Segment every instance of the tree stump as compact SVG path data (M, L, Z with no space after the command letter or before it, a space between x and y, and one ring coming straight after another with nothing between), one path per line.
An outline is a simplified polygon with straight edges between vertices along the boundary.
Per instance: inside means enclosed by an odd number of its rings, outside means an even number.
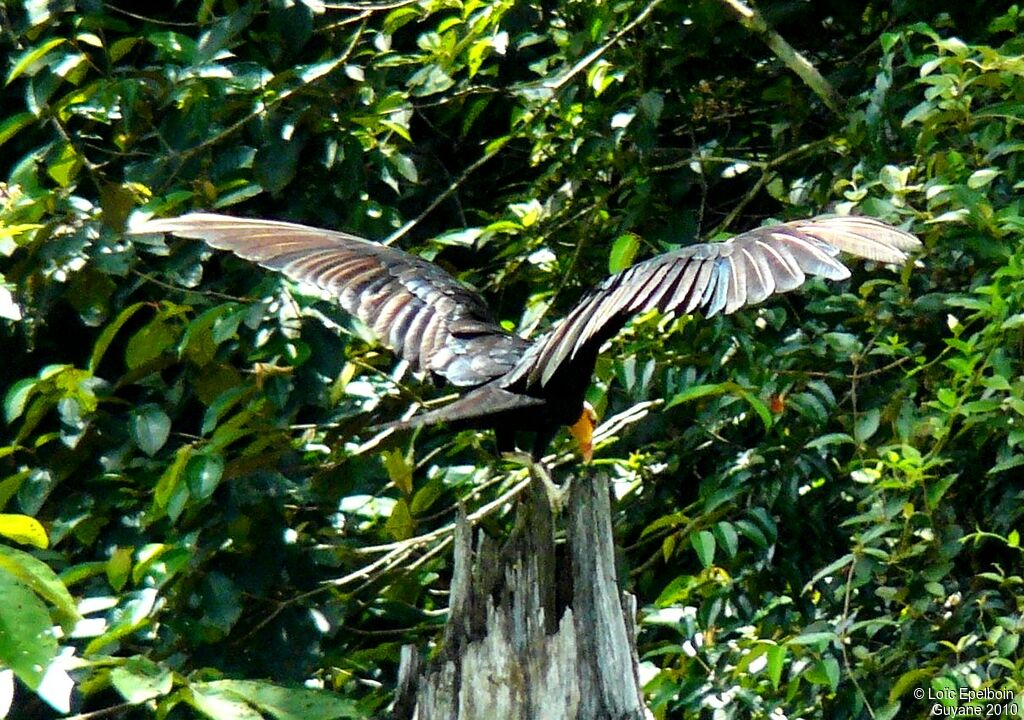
M545 491L535 480L519 510L515 529L503 548L481 533L474 551L471 529L463 516L458 523L454 543L454 568L449 615L440 652L420 675L419 655L411 645L403 648L399 687L392 716L420 720L642 720L646 713L638 678L635 639L635 599L617 588L607 478L574 480L566 507L565 544L555 544L555 519Z

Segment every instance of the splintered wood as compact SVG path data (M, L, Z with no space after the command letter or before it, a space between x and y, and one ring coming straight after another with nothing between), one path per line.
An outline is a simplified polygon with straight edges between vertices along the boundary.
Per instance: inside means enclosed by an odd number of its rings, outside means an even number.
M564 543L555 542L555 519L545 491L535 481L528 498L519 509L516 528L503 548L480 532L474 551L471 529L463 517L456 531L450 609L442 649L421 669L420 655L411 645L403 648L399 688L392 714L394 718L426 720L642 720L647 716L638 680L634 620L636 607L634 597L619 590L616 576L607 480L603 477L576 480L570 490Z

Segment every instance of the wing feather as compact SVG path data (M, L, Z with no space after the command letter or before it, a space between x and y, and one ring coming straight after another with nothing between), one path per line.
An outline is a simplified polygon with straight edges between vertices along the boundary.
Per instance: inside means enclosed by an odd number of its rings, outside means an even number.
M228 251L301 282L310 283L336 296L341 306L373 329L385 344L408 361L415 370L429 370L459 385L480 385L509 371L530 343L508 333L494 322L481 297L437 266L419 257L348 234L285 222L240 218L208 213L194 213L175 218L148 221L130 229L133 234L166 232L204 241L212 247ZM456 363L469 341L487 350L492 359L484 363Z
M680 303L679 307L683 307L685 313L690 313L697 309L701 303L707 288L712 279L713 265L704 258L699 258L695 256L690 264L696 269L693 278L693 285L686 289L685 300L685 306ZM667 311L677 306L668 305L665 309Z
M664 312L701 312L709 317L721 313L728 314L802 285L808 276L819 276L833 281L848 278L851 272L837 257L842 252L885 263L903 263L920 244L915 236L877 220L860 217L832 217L803 220L751 230L722 243L700 243L647 260L607 279L531 350L501 382L505 385L547 386L578 358L592 359L601 345L637 313L656 308Z

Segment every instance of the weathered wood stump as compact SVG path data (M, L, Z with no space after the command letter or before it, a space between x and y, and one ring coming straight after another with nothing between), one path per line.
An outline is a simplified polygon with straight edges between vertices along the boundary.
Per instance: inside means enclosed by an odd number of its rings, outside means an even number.
M473 550L472 531L463 517L456 530L450 610L441 651L420 674L419 655L411 645L403 649L400 686L393 712L395 718L423 720L641 720L646 716L637 671L635 640L635 599L617 587L607 478L575 480L568 497L564 545L555 541L556 520L545 492L535 481L521 506L513 533L504 547L481 534Z

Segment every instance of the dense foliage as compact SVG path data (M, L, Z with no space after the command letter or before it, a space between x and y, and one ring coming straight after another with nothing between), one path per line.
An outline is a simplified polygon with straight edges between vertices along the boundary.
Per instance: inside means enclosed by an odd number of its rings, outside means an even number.
M430 430L372 447L370 426L444 392L410 375L328 300L194 242L122 234L129 216L208 209L301 221L383 239L440 263L483 291L507 326L536 336L607 272L677 244L826 210L866 213L917 231L927 245L917 269L857 268L849 283L818 284L727 319L640 317L600 361L591 399L606 418L653 400L664 401L599 447L594 468L613 477L623 584L641 600L640 648L650 707L657 718L909 718L967 706L958 689L1024 692L1021 523L1024 494L1024 247L1024 20L1018 8L987 2L805 3L771 0L758 4L767 24L807 57L845 101L833 110L720 0L527 3L442 0L330 3L290 0L150 4L30 1L0 8L4 82L0 102L0 399L0 717L114 711L125 717L381 717L392 695L400 645L436 643L446 604L451 521L460 502L492 533L504 533L520 469L494 461L487 435Z

